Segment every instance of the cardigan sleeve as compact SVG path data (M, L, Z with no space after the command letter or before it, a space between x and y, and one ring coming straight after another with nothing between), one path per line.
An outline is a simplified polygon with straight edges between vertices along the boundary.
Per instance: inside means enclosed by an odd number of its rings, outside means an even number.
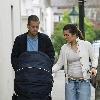
M94 52L94 50L91 43L89 42L87 42L88 46L89 56L91 60L92 67L95 67L95 69L98 65L98 58Z
M64 59L63 55L64 51L63 53L63 48L61 48L59 57L57 63L54 65L52 69L52 73L54 73L60 70L64 64L64 60L63 57Z

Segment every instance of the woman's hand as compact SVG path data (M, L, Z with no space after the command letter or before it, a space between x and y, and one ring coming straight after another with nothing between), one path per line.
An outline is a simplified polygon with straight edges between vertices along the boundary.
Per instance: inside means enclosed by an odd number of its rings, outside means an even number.
M96 68L92 67L91 72L90 70L91 75L96 76L97 72Z

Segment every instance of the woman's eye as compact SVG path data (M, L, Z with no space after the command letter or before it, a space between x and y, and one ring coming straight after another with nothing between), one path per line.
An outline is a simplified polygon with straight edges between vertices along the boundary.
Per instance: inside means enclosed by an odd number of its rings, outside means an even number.
M64 36L70 36L68 34L64 34Z

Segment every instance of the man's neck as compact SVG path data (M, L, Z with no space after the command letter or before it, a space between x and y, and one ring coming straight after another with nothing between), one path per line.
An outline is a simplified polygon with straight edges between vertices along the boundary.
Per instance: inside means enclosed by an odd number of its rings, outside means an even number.
M38 34L34 35L29 32L28 31L28 36L33 37L33 38L38 36Z

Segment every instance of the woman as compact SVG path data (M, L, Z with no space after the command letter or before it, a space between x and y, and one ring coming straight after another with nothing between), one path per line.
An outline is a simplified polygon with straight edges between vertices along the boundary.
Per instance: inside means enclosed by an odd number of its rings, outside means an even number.
M53 70L52 68L53 73L61 69L62 66L64 66L65 78L65 100L90 100L90 95L91 91L90 84L90 76L92 73L95 77L96 75L96 68L98 63L98 59L95 57L91 43L87 41L82 40L82 35L78 28L73 24L66 24L63 29L64 37L67 41L67 44L64 44L61 48L61 49L58 61L57 62L53 67ZM89 58L90 58L92 63L92 67L90 69L89 62Z

